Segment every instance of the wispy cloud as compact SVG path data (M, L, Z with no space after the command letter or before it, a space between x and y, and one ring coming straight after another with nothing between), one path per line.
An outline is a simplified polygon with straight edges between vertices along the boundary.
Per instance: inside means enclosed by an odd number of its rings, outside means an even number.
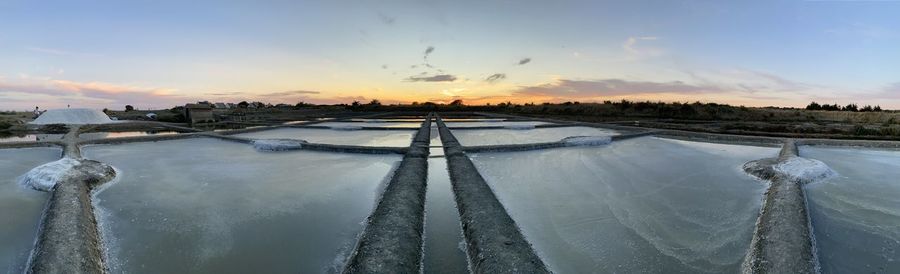
M513 95L552 97L579 98L590 98L608 96L618 96L625 95L648 94L674 93L681 94L698 94L718 92L722 92L723 88L715 86L695 85L679 81L664 82L634 81L619 79L587 80L573 80L561 79L554 82L535 86L525 86L513 91Z
M89 106L105 106L131 104L162 106L168 106L176 102L184 102L190 98L178 94L177 89L167 88L143 87L139 86L115 84L102 82L81 82L46 78L26 77L21 77L16 81L0 81L0 95L6 99L27 96L45 96L45 100L40 100L40 104L48 104L61 106L70 104L74 106L82 104Z
M627 53L628 59L635 60L643 59L660 56L664 54L664 50L656 47L642 45L641 46L642 42L652 41L656 41L660 39L660 38L653 36L642 36L638 37L630 37L625 40L622 45L622 49Z
M524 65L532 61L531 58L525 58L521 59L518 63L518 65Z
M261 94L261 96L282 97L286 96L303 95L315 94L319 94L322 92L316 91L299 90L295 90L293 91L289 91L273 92L269 93Z
M852 38L864 40L874 40L888 38L895 36L897 33L893 30L879 26L860 23L853 23L847 25L835 27L830 29L825 30L825 33L839 37Z
M50 54L55 55L70 55L71 53L67 51L59 49L48 48L36 47L26 47L25 49L29 51L40 53Z
M457 78L457 77L453 75L445 74L440 74L442 75L426 76L412 76L405 79L406 81L411 82L452 82L458 79Z
M506 74L501 73L497 73L489 76L485 79L485 81L491 83L495 83L507 78Z
M396 19L396 17L390 16L381 12L378 12L377 14L381 22L387 25L392 25L395 23Z

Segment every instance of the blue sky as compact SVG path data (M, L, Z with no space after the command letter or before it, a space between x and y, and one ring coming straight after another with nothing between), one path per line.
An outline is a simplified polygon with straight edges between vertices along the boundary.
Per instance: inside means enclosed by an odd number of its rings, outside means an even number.
M624 99L678 101L709 101L752 106L802 106L810 101L871 104L900 109L900 1L553 1L183 1L0 1L0 109L54 108L66 105L119 108L128 103L142 108L167 107L195 100L230 101L249 100L330 103L377 99L387 102L463 100L472 103L511 101L595 101Z

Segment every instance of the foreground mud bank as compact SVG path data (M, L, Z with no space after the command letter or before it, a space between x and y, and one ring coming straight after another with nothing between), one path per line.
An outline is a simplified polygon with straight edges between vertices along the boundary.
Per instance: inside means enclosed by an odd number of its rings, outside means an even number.
M92 189L115 178L115 171L109 166L96 161L86 160L80 160L79 164L62 176L54 188L45 209L42 219L38 238L31 256L28 273L105 273L106 269L103 260L101 245L96 221L93 214L90 193Z
M523 236L518 227L477 170L469 158L463 152L461 146L440 118L437 121L448 164L450 177L460 213L460 217L467 245L467 251L472 270L477 273L550 273L546 266Z
M756 227L750 249L742 266L742 273L817 273L814 244L811 232L808 210L803 189L803 182L777 169L776 166L799 156L797 146L794 141L785 141L779 157L759 160L747 163L744 167L745 171L759 178L770 182L769 188L765 195L765 200Z
M427 160L429 153L431 115L421 125L400 165L391 179L373 213L368 219L368 223L354 251L345 268L343 273L416 273L420 271L422 253L425 201L427 185Z

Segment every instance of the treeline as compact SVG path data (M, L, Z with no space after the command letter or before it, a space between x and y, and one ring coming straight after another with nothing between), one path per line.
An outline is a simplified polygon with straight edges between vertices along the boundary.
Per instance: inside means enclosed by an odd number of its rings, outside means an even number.
M456 100L448 104L428 102L397 105L383 105L374 100L374 102L364 103L355 102L348 105L344 105L346 109L356 111L471 111L502 112L518 114L553 115L570 115L604 117L643 117L693 119L741 119L753 115L761 119L765 119L750 108L742 106L732 106L725 104L693 102L662 102L621 100L617 101L606 101L599 103L565 102L561 103L530 103L520 104L509 102L481 105L465 105L462 100Z
M875 106L867 105L861 108L856 104L851 103L843 107L837 104L821 104L821 105L816 102L812 102L806 106L806 110L813 110L836 111L841 111L864 112L880 112L884 110L878 105Z

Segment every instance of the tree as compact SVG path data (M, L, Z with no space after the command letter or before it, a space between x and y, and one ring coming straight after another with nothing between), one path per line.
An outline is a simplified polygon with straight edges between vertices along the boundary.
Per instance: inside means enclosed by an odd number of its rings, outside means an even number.
M858 110L858 106L856 104L852 104L852 103L847 105L842 109L845 111L850 111L857 112Z
M368 105L373 106L381 106L382 104L378 99L374 99L368 103Z
M806 106L806 110L822 110L822 106L816 102L811 102L810 104Z
M462 100L460 99L455 99L457 100L453 100L450 104L450 106L454 106L459 107L457 106L462 106L464 105Z
M127 112L135 110L133 109L135 108L131 105L126 105L125 107L125 111Z
M238 103L238 107L241 108L248 108L250 104L246 101L241 101L243 102Z
M881 109L880 105L876 105L873 109L873 111L877 112L881 112L882 111L882 107Z

